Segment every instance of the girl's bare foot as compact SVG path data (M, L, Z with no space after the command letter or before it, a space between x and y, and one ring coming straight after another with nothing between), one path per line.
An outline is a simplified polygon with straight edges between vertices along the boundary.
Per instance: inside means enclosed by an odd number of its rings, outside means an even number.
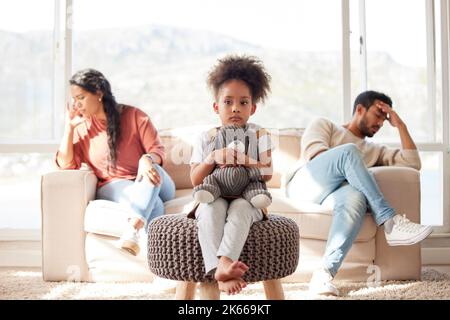
M218 281L218 286L220 291L226 292L229 295L233 295L239 293L242 289L246 287L247 283L243 280L240 278L236 279L232 279L225 281Z
M222 256L219 261L215 274L215 279L218 281L225 281L233 279L240 279L248 269L248 266L243 263L239 261L232 261L229 257Z

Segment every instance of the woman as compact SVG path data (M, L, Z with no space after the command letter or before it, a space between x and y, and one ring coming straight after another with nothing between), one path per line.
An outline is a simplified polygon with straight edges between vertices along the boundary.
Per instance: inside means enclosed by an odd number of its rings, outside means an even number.
M148 224L154 218L164 213L164 202L174 198L175 188L172 180L162 167L164 156L164 148L159 138L157 131L149 118L145 113L137 108L117 103L111 91L111 85L101 72L91 69L86 69L78 72L70 79L71 91L73 102L72 106L67 105L64 135L56 156L57 166L62 169L79 169L83 161L91 167L98 179L97 192L96 198L108 200L120 203L128 209L130 214L128 228L119 241L119 246L136 256L139 252L139 230Z

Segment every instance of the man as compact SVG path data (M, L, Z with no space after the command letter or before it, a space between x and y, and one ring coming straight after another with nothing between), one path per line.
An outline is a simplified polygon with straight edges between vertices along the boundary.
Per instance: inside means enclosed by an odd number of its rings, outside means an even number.
M287 196L305 201L334 206L333 217L323 261L323 268L315 271L309 285L310 291L317 294L340 295L337 289L331 282L336 274L359 231L369 204L377 226L383 225L388 245L411 245L423 240L433 231L431 227L413 223L395 211L385 200L368 168L379 165L388 166L406 166L420 170L421 164L417 149L409 133L406 125L392 108L392 100L384 94L373 91L367 91L360 94L354 102L353 117L349 123L339 126L327 119L320 118L312 122L306 129L302 138L302 159L287 178ZM398 130L402 147L401 149L394 149L366 141L365 137L371 137L379 131L385 120Z

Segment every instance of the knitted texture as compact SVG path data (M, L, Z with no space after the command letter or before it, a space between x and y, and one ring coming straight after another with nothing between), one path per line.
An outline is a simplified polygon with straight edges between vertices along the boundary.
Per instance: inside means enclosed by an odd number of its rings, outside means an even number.
M233 167L217 168L209 175L204 178L203 183L195 187L194 188L194 192L201 190L205 190L211 192L214 196L214 200L221 196L238 196L242 194L242 193L250 182L247 171L245 167L239 166L241 167Z
M209 192L214 200L220 197L233 196L242 196L251 203L252 198L261 194L268 197L270 203L272 198L270 194L267 190L266 184L262 177L258 168L249 168L241 166L233 167L215 168L211 174L205 177L202 183L194 187L194 198L197 191L205 191ZM225 148L238 142L242 145L245 154L250 155L258 155L258 141L256 131L248 130L248 123L245 128L234 125L223 126L216 129L215 133L207 149L209 153L214 150L219 150Z
M174 280L198 282L210 282L214 280L212 275L206 276L202 255L197 233L197 220L187 218L185 214L176 214L172 215L165 215L152 220L148 228L148 264L151 272L160 277ZM293 220L280 216L270 215L268 220L255 222L251 228L239 260L243 262L249 266L249 270L244 274L243 279L249 283L286 277L295 271L299 260L299 228Z

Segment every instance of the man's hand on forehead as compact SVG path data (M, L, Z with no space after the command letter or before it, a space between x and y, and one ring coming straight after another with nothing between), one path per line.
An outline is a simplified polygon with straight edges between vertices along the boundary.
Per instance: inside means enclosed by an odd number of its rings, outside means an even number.
M385 115L386 119L389 119L392 108L387 104L381 101L377 100L375 102L375 106Z

